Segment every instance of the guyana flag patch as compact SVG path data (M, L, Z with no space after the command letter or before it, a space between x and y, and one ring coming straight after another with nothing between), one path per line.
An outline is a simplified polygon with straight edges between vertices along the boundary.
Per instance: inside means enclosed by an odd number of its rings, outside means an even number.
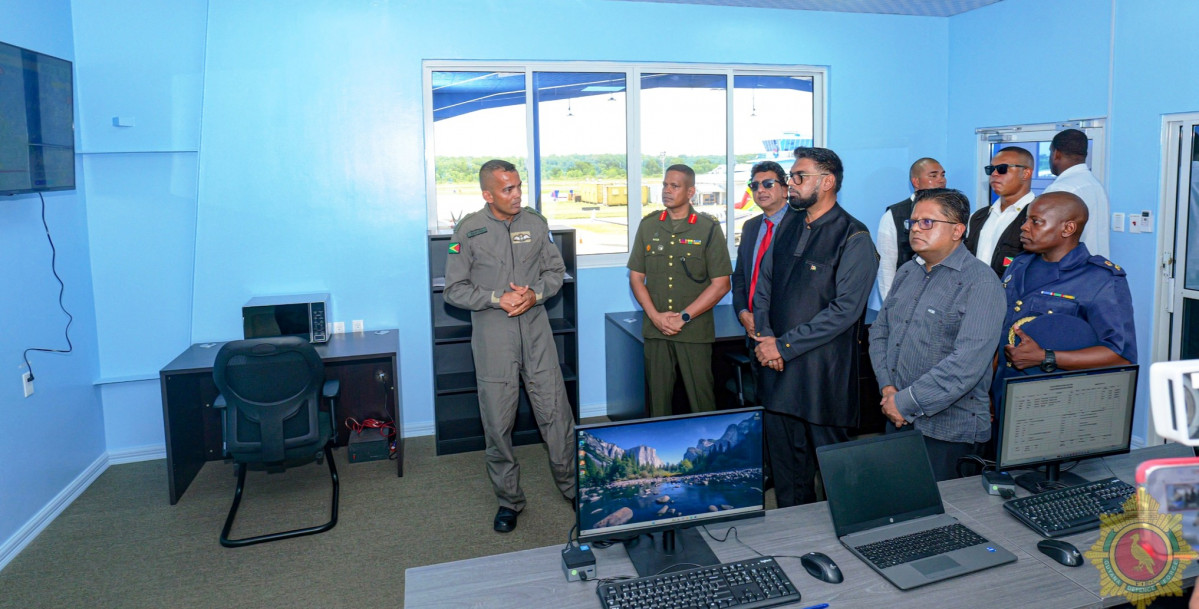
M448 247L448 252L451 254L460 254L461 247L459 242L451 242Z

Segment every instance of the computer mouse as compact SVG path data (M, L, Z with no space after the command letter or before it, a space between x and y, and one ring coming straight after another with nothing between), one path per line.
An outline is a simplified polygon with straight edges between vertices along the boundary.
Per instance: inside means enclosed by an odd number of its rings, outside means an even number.
M810 575L822 581L835 584L843 582L843 575L837 564L825 554L817 552L812 552L801 556L801 564Z
M1038 550L1050 557L1059 563L1066 566L1075 567L1081 566L1083 562L1083 557L1077 548L1070 543L1059 539L1044 539L1037 543Z

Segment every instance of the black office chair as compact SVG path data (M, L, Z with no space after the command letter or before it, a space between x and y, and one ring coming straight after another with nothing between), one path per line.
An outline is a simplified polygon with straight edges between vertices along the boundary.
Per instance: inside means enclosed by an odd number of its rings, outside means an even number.
M731 366L733 374L726 383L726 389L735 396L737 402L736 407L756 406L761 404L758 394L757 381L753 366L750 358L754 356L752 350L748 354L735 351L723 352L723 356Z
M213 406L221 409L226 454L235 464L238 479L234 498L220 537L220 544L226 547L237 547L324 532L333 528L337 523L339 487L337 471L332 457L333 433L333 401L339 390L338 381L324 382L323 363L311 344L297 337L287 336L232 341L224 345L217 354L213 371L215 383L220 393ZM231 540L229 536L243 493L246 471L251 465L273 473L322 459L327 460L333 486L331 517L327 523L312 527ZM329 412L325 413L319 410L321 396L329 399Z

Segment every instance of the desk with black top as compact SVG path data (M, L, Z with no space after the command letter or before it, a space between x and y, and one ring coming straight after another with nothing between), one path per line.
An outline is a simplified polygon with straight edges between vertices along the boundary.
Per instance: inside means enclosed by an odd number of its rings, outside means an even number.
M623 312L605 314L606 388L607 416L614 421L648 417L644 365L644 339L642 335L643 311ZM730 364L724 360L722 354L729 351L745 352L746 332L737 320L730 305L720 305L711 310L715 323L715 338L712 360L718 406L730 405L731 396L724 390L725 382L732 374ZM675 413L687 413L685 392L681 391L681 382L674 395Z
M644 338L642 334L643 312L639 310L605 314L606 390L607 416L614 421L648 417L644 369ZM733 393L726 389L727 382L734 374L733 365L723 354L732 352L753 355L747 348L745 330L738 321L731 305L720 305L712 309L715 323L715 341L713 345L712 362L717 408L734 408L739 406ZM860 327L859 338L858 386L861 417L859 429L862 433L883 431L886 422L878 405L880 396L868 353L868 331L875 314L868 311L865 324ZM677 381L673 400L674 414L689 413L681 381Z
M216 356L224 342L194 343L160 371L170 504L175 504L207 461L224 459L220 412L212 406L218 393L212 375ZM370 418L393 421L395 425L397 476L402 476L403 460L401 411L399 402L398 349L398 331L393 329L332 335L327 343L314 345L324 364L326 380L340 380L340 391L336 406L336 445L347 444L349 433L343 422L350 416L360 421Z
M768 511L764 518L711 525L708 530L721 539L731 525L736 527L740 543L731 534L722 544L704 536L720 561L728 562L756 556L750 547L767 555L795 556L814 551L824 552L838 564L846 578L843 584L829 584L811 578L796 559L783 557L776 559L803 596L794 608L829 602L833 608L884 607L1047 607L1062 608L1105 607L1123 604L1124 598L1102 596L1098 570L1088 562L1079 567L1063 567L1035 549L1040 537L1004 511L1001 498L985 494L977 476L939 483L946 512L1018 556L1017 562L901 592L851 554L835 539L826 502ZM405 574L405 606L414 609L472 607L478 608L541 607L597 609L596 582L566 582L561 569L561 544L542 548L410 569ZM1193 455L1190 448L1169 445L1137 450L1132 454L1085 462L1075 470L1089 479L1115 476L1132 483L1136 465L1149 458ZM618 545L596 551L598 576L636 575L623 547ZM1098 538L1098 530L1066 538L1085 553ZM1193 564L1184 573L1184 586L1192 586L1199 569Z

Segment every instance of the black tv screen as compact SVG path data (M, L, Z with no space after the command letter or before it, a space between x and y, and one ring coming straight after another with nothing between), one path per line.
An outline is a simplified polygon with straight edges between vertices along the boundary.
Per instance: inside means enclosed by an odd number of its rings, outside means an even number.
M0 195L75 189L73 99L72 62L0 42Z

